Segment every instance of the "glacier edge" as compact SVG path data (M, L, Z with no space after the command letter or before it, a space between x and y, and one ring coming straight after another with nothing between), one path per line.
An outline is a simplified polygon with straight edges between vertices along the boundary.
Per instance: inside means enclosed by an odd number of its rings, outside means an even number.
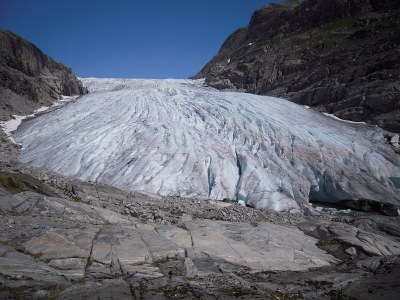
M47 168L68 176L74 176L84 180L96 181L131 190L139 190L162 195L176 195L199 198L243 200L256 207L284 211L296 210L308 207L310 198L328 202L367 199L396 205L400 204L399 187L395 184L400 176L400 159L385 142L382 130L373 126L344 123L285 100L271 97L229 92L222 92L202 86L202 81L178 80L91 79L81 79L91 92L72 104L43 116L24 122L13 135L14 139L25 147L18 159L36 166Z

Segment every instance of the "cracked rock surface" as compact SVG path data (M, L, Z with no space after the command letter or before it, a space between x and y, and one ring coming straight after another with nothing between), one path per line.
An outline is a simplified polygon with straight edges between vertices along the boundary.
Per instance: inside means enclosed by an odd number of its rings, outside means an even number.
M400 266L400 218L368 213L353 212L348 214L330 210L326 212L312 211L310 215L271 212L242 206L232 201L208 201L178 197L163 197L146 193L124 191L107 185L81 181L21 163L16 158L20 149L0 132L0 299L255 299L398 299L400 295L398 282Z
M2 148L0 198L0 299L118 299L344 299L397 299L400 293L398 286L400 235L399 217L388 217L375 214L355 213L347 215L336 212L314 212L307 217L300 214L280 213L244 207L235 202L209 201L127 192L106 185L84 182L25 165L14 159L18 149L6 143Z

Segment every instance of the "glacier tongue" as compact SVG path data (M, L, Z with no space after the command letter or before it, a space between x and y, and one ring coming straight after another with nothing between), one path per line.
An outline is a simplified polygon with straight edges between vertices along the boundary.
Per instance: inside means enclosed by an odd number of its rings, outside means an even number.
M173 80L89 79L81 79L92 93L82 97L76 102L50 113L25 122L12 136L24 147L19 159L30 164L82 179L110 184L120 188L145 191L162 195L178 195L189 197L220 199L225 198L243 200L257 207L283 211L307 207L309 199L332 202L344 200L368 199L395 204L400 203L400 159L386 143L382 130L371 126L345 123L282 99L240 93L222 92L202 86L202 81Z

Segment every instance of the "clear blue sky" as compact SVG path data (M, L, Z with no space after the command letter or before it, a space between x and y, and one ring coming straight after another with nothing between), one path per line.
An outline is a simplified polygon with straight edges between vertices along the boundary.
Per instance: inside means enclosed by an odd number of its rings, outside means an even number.
M198 72L217 52L223 41L235 30L248 24L253 11L272 1L267 0L65 0L0 0L0 28L12 31L29 40L53 58L71 67L76 74L81 77L160 78L186 78Z

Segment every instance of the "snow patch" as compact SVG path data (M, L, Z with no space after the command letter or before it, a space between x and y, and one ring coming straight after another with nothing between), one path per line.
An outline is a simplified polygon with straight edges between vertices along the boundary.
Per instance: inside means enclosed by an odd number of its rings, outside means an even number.
M22 121L28 118L32 118L39 114L48 110L51 108L54 108L76 99L78 97L76 96L61 96L61 99L55 102L54 103L53 105L49 107L45 106L41 107L36 110L31 114L23 116L17 115L12 115L13 119L6 121L2 121L0 122L0 126L3 130L4 132L12 143L17 144L13 137L12 138L12 133L17 130L20 125L21 125Z
M354 124L367 124L364 122L358 122L354 121L346 120L339 118L333 114L324 113L324 115L325 115L336 120L347 123Z
M240 205L246 207L246 205L245 201L241 200L239 200L238 203Z
M391 139L390 142L395 148L399 149L400 147L399 138L399 134L394 134Z

